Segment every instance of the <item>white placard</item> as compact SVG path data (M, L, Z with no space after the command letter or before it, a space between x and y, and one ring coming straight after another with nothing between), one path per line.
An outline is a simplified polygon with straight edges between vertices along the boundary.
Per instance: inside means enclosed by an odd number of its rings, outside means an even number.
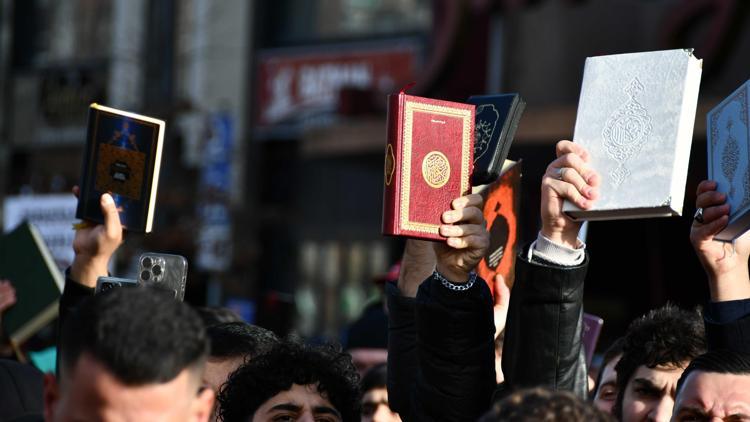
M4 204L3 217L3 232L9 232L26 219L37 227L59 268L63 270L71 264L74 256L72 245L75 234L72 226L76 222L75 215L77 200L72 194L50 194L46 195L27 195L6 197Z

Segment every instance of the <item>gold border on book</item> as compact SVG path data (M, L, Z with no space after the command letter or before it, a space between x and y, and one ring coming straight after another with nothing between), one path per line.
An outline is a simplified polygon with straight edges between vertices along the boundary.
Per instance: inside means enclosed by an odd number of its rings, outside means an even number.
M468 191L470 162L469 155L471 146L472 134L470 129L471 123L471 110L419 103L406 100L404 107L404 118L402 142L402 165L400 215L400 227L405 230L433 234L439 234L439 225L426 223L415 222L409 220L412 142L413 114L416 110L451 117L459 117L463 120L460 180L461 192Z
M145 232L149 232L149 221L153 216L153 209L155 201L155 188L153 184L154 180L158 178L158 168L160 167L161 149L161 145L160 138L163 142L164 128L164 121L145 116L92 103L89 110L94 110L95 116L92 145L91 150L86 152L90 155L88 162L88 168L85 177L87 180L81 188L87 192L96 189L88 184L93 183L95 187L95 180L96 174L94 168L99 144L96 140L96 135L98 132L100 114L104 113L117 118L129 118L139 124L152 127L154 131L151 142L151 148L146 167L146 179L150 178L149 185L149 206L143 215ZM89 195L83 194L84 208L89 206Z

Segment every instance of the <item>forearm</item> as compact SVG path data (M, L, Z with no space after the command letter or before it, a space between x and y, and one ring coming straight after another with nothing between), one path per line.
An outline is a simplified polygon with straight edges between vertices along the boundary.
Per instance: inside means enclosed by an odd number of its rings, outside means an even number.
M750 276L748 273L747 265L741 265L731 271L716 275L708 273L708 282L711 302L721 302L748 299L750 298Z
M436 267L436 258L432 242L420 240L407 239L405 249L401 264L401 268L398 283L398 288L403 296L412 298L416 297L419 286L422 282L430 276Z
M72 280L83 286L95 289L98 277L108 276L108 265L109 257L89 257L80 255L76 255L72 264L69 270L69 276L66 281L68 280Z

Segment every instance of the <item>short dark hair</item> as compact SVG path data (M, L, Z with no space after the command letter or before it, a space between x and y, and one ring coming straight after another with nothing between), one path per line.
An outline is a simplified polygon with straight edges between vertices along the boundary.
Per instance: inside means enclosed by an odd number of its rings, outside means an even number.
M186 368L193 367L201 369L208 354L208 341L203 324L194 310L188 305L167 296L163 290L146 287L112 289L86 299L63 324L61 342L61 365L63 370L73 370L82 354L88 354L104 366L122 383L132 386L169 382Z
M595 387L590 394L590 398L593 399L596 395L601 385L602 377L604 372L604 368L613 360L622 354L623 350L624 342L624 337L618 337L605 351L603 354L603 358L601 363L595 384Z
M364 374L360 383L361 391L363 394L371 390L381 388L387 388L387 363L382 363L372 367Z
M359 377L349 355L332 345L316 346L305 345L290 339L278 343L271 351L250 361L235 371L221 389L218 399L219 405L219 415L224 422L247 422L262 405L277 394L291 389L293 385L316 385L319 393L330 401L345 422L360 420L360 406Z
M606 422L613 421L612 417L567 391L553 391L542 388L533 388L520 390L511 394L493 405L492 409L481 418L479 422L493 422L497 421L516 422L534 421L539 422L554 422L558 421L573 422Z
M248 359L252 359L272 349L279 341L278 337L272 332L263 328L243 322L228 322L214 325L207 328L207 334L210 341L210 357L221 359L240 357Z
M622 403L627 384L638 368L643 365L649 368L654 368L658 366L673 366L678 367L705 352L706 348L705 332L701 314L697 309L690 311L678 308L670 303L660 308L652 310L645 315L633 321L628 328L624 337L623 354L615 369L617 373L617 383L618 393L613 412L618 418L622 418Z
M723 374L750 375L750 354L729 350L714 350L701 355L692 360L681 376L677 384L677 395L690 374L697 371Z
M233 310L225 307L196 307L194 308L204 323L207 328L218 324L230 322L243 322L242 318Z

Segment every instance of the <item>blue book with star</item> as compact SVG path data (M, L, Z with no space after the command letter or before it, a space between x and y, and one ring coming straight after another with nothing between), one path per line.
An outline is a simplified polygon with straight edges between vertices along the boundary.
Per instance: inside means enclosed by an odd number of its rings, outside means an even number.
M717 182L717 191L727 194L727 202L730 206L730 216L728 226L715 236L715 240L732 241L750 229L750 127L748 123L748 96L750 92L750 81L747 81L715 107L707 115L707 138L708 178Z
M148 233L152 230L165 126L165 122L158 119L100 105L95 103L90 106L88 120L88 128L79 199L76 215L77 218L97 223L104 223L100 205L100 196L104 193L110 193L114 199L124 228L130 231Z

